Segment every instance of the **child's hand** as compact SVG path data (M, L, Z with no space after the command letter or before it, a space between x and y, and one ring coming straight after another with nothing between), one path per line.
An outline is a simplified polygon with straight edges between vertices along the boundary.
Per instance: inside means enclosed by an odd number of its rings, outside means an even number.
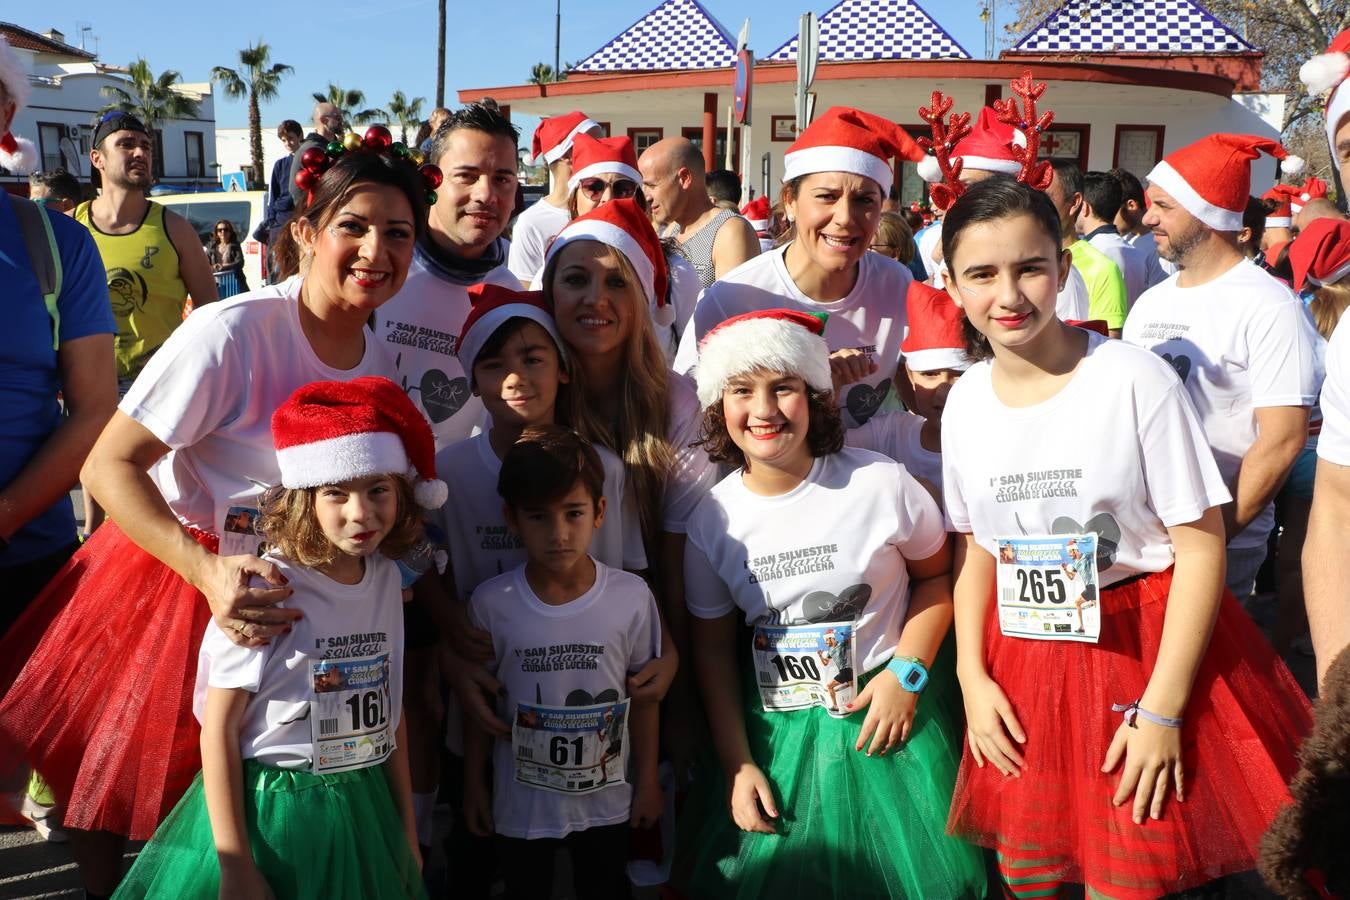
M1143 824L1146 816L1156 820L1161 819L1169 782L1173 783L1178 802L1184 801L1184 781L1180 729L1155 724L1140 717L1135 720L1137 728L1122 722L1114 736L1102 767L1104 773L1114 770L1123 757L1125 764L1113 801L1114 806L1120 807L1134 793L1133 819L1136 824Z
M772 819L779 818L771 784L761 770L753 764L748 763L741 766L730 780L729 805L733 819L737 826L745 831L771 834L776 832L774 825L761 814L761 809Z
M1019 776L1024 760L1015 744L1026 743L1026 737L1006 695L995 681L985 673L971 678L963 678L961 684L967 720L967 738L975 763L982 768L988 760L1005 776Z
M630 819L630 826L634 828L649 828L658 822L663 811L664 797L657 775L653 774L639 779L634 789Z
M494 825L492 817L490 791L482 778L466 776L464 793L463 810L466 825L470 833L478 837L491 837L494 833Z
M509 739L511 735L510 727L497 717L486 697L501 695L503 688L499 681L479 663L463 659L443 643L438 649L439 662L446 679L459 700L464 714L492 736Z
M275 900L274 894L254 862L250 859L236 864L222 864L220 871L220 885L219 896L220 900Z
M873 678L853 703L845 707L850 712L869 708L854 749L860 751L872 740L866 751L868 756L875 754L883 755L895 745L908 739L917 706L919 694L903 690L894 674L885 672Z
M850 348L846 348L831 353L829 359L833 385L836 392L845 385L860 381L878 371L878 365L861 350Z
M664 699L675 677L678 667L678 655L672 652L653 659L634 675L629 676L627 683L627 693L634 702L643 703L656 703Z
M206 598L216 622L227 637L236 644L253 647L264 646L274 637L289 629L291 623L302 616L299 610L280 608L274 606L294 594L280 571L274 564L257 557L241 555L227 557L209 556L201 571L192 581ZM255 576L275 587L259 588L248 586Z
M483 663L494 658L494 652L492 638L488 632L473 626L468 615L466 604L452 599L446 606L452 626L448 636L451 645L457 654L467 660Z

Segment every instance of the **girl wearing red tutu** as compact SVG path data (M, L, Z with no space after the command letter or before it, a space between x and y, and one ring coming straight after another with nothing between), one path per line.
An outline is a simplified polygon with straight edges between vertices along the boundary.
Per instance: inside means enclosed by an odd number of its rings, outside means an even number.
M1064 324L1055 315L1056 295L1069 273L1070 257L1060 249L1058 216L1045 194L1004 177L975 184L947 211L943 237L949 293L965 311L968 342L979 362L951 390L943 420L945 500L957 538L955 598L958 668L968 719L968 738L948 824L953 833L994 849L1010 896L1053 896L1066 883L1083 882L1090 897L1147 898L1183 890L1255 865L1258 838L1287 798L1297 742L1310 726L1309 705L1283 664L1223 586L1225 540L1219 507L1230 500L1187 395L1169 364L1144 350ZM1085 584L1098 584L1094 605L1075 606Z
M18 781L29 766L43 775L55 792L89 896L108 896L120 879L123 838L146 840L201 768L192 703L199 640L210 617L234 643L259 647L283 632L301 613L273 606L291 593L279 568L257 557L258 537L245 523L255 519L262 486L281 482L269 426L272 413L301 385L395 371L384 349L367 338L369 315L401 288L427 214L428 181L412 162L388 149L387 131L371 129L367 149L306 159L305 179L314 190L305 211L294 218L277 251L304 275L196 310L159 350L131 388L88 458L80 479L112 518L56 576L0 645L0 684L10 687L0 705L0 779Z
M434 438L426 420L399 387L384 377L362 377L349 382L317 382L301 388L271 417L283 488L264 496L259 530L267 540L267 561L281 570L293 592L285 607L304 613L288 631L262 647L240 646L211 620L200 643L195 711L202 724L202 772L139 856L114 898L246 897L323 898L415 897L423 895L402 714L403 628L400 570L394 560L418 544L422 530L417 505L436 506L445 499L445 483L434 478Z

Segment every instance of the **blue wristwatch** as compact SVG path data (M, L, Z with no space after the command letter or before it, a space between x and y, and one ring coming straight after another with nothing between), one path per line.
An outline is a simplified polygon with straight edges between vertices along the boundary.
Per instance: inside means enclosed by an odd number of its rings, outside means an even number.
M896 676L900 685L904 690L914 693L921 693L927 685L929 678L928 671L922 660L916 657L893 657L887 665L886 669Z

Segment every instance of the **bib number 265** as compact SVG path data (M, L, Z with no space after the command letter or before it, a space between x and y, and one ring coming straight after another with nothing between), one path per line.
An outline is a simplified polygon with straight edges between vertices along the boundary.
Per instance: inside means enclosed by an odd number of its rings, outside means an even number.
M1054 570L1019 568L1015 570L1018 585L1020 602L1042 604L1048 602L1055 604L1063 604L1068 600L1067 592L1062 578Z

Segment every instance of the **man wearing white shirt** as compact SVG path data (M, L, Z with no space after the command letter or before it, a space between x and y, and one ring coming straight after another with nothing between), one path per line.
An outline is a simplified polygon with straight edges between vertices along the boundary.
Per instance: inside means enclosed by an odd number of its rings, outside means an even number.
M1125 281L1127 306L1131 307L1147 288L1152 286L1148 279L1148 250L1127 244L1116 229L1115 220L1121 204L1122 192L1118 181L1106 172L1089 172L1084 175L1083 202L1078 212L1077 227L1078 234L1115 263L1121 271Z

